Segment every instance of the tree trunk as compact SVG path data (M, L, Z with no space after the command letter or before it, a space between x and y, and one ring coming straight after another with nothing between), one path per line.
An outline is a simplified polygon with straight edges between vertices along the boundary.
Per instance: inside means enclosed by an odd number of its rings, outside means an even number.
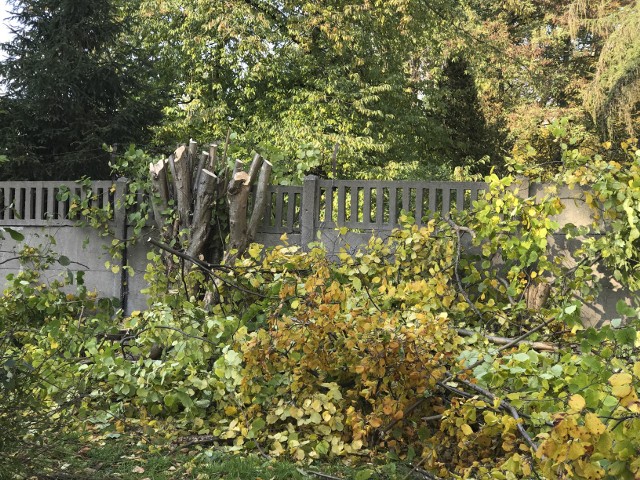
M248 172L244 171L244 162L236 161L234 171L229 175L226 156L228 141L227 137L222 158L218 159L218 144L210 144L208 150L198 154L198 144L191 139L189 146L181 145L168 158L149 165L149 171L152 187L152 204L156 223L164 242L171 243L189 257L201 259L214 263L217 259L206 259L206 253L216 249L211 248L216 232L221 239L230 234L223 257L225 262L230 263L243 254L255 237L265 209L268 187L272 166L258 155L254 157ZM228 222L220 220L224 215L217 216L216 211L223 203L228 209ZM249 212L249 199L253 184L256 185L251 212ZM173 202L176 215L167 214ZM225 196L226 202L218 202ZM224 185L229 177L229 184Z

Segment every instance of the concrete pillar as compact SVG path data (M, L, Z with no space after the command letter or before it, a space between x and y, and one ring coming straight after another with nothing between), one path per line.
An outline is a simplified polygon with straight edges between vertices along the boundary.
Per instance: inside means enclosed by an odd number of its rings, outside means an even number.
M127 307L129 291L128 283L129 279L127 267L128 263L127 240L127 213L125 197L128 189L128 180L125 176L117 179L116 184L114 207L114 230L115 238L122 242L120 261L119 263L120 269L120 305L124 312L129 312Z
M510 186L510 190L514 191L517 189L518 193L518 197L525 199L532 195L531 188L531 184L529 178L523 175L517 175L515 178L515 182Z
M319 188L318 177L314 175L309 175L304 178L303 184L302 199L301 226L301 240L302 248L306 250L309 244L315 241L317 226L316 224L318 211L319 193Z

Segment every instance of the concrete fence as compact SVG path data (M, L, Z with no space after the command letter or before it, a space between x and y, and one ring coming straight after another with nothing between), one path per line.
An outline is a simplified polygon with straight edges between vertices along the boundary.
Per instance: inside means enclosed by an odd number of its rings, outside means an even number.
M271 186L263 220L255 241L269 246L278 245L283 234L287 234L288 243L305 247L311 242L322 241L332 256L348 244L352 249L368 241L372 234L386 238L396 226L403 211L412 216L418 224L435 213L446 215L453 210L469 210L474 202L489 188L482 182L365 181L345 180L328 180L308 175L301 186ZM145 244L129 245L122 258L113 259L108 252L114 237L104 236L94 228L78 226L78 218L70 218L71 198L59 194L67 190L81 199L90 199L93 205L112 210L111 230L119 240L130 237L127 212L122 201L127 190L127 180L97 181L87 185L71 182L0 182L0 225L22 231L26 241L18 244L5 235L0 248L0 278L21 268L15 252L24 244L51 249L77 263L68 266L54 265L45 278L52 278L70 268L84 270L86 288L97 290L101 295L119 298L126 312L145 308L146 300L139 291L147 286L143 277L147 262L146 257L149 247ZM593 276L603 284L603 293L586 312L587 321L592 324L615 316L615 302L626 295L605 271L596 265ZM565 210L557 219L561 224L589 225L592 221L591 212L583 202L581 191L562 189L558 193L565 203ZM575 248L558 233L551 238L553 254L570 258L565 254ZM518 190L523 197L543 195L545 187L522 180ZM129 277L122 268L115 274L104 266L108 262L111 266L131 266L136 275ZM346 234L338 234L342 226L347 229Z
M414 218L418 224L437 212L444 216L455 210L470 210L472 203L489 187L484 182L439 182L328 180L313 176L306 176L302 186L272 186L262 225L259 231L258 241L270 246L278 244L282 235L286 233L290 244L305 246L314 241L322 241L333 255L347 244L354 247L367 242L373 233L379 236L388 236L397 225L403 211ZM346 235L337 235L337 230L344 227L349 231Z

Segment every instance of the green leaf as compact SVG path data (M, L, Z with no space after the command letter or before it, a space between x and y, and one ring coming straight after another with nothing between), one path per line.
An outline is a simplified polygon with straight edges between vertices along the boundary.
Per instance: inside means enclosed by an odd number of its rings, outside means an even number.
M563 371L562 365L556 364L558 365L555 365L549 370L552 375L556 377L560 377L562 375Z
M323 440L316 445L315 450L318 454L324 455L327 454L330 448L330 444L327 441Z
M513 359L519 362L526 362L531 360L531 359L527 353L526 353L520 352L522 353L518 353L512 356Z
M373 470L368 469L367 469L356 472L354 479L355 480L367 480L371 478L373 474Z
M629 327L614 331L614 338L619 344L629 346L633 346L635 342L637 334L636 329L632 327Z
M60 265L65 266L69 266L71 262L69 258L67 256L61 255L57 260Z
M627 316L635 316L637 315L635 309L626 304L625 300L619 300L616 304L616 310L620 315Z
M254 420L251 425L251 430L255 432L258 432L265 428L266 424L266 421L262 418L259 417Z
M4 231L6 231L14 241L19 242L23 241L24 239L25 238L23 234L12 228L8 227L4 227Z

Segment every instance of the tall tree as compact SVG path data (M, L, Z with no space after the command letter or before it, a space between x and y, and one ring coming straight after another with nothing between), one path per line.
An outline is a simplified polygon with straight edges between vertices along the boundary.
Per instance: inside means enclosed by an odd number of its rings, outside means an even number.
M390 2L353 2L341 0L306 1L232 0L228 2L145 0L142 12L148 17L146 39L162 47L161 58L176 75L175 93L182 96L182 103L166 110L166 121L157 131L159 143L167 143L199 133L203 139L215 135L222 138L229 125L243 135L237 140L260 148L265 155L278 151L287 161L274 162L275 176L299 176L309 169L331 175L333 153L338 143L337 174L364 176L408 176L421 169L423 174L436 172L441 165L458 161L444 117L446 108L434 100L439 84L423 71L422 52L429 51L433 64L441 64L436 38L448 28L457 12L456 4L447 1L429 2L402 0Z
M603 3L586 0L581 0L574 3L569 13L569 25L573 34L577 37L584 32L602 38L602 45L599 54L594 76L587 89L584 96L585 105L591 114L601 134L611 137L632 136L640 133L640 0L607 2Z
M473 78L481 113L489 129L501 131L503 152L520 161L560 166L563 145L544 127L565 118L555 131L564 133L576 145L581 145L586 150L610 136L628 136L638 133L640 105L640 2L636 0L526 0L520 1L466 0L465 13L454 25L460 34L449 42L451 56L465 60L468 74Z
M145 54L141 54L126 35L131 27L127 10L134 4L110 0L12 0L15 27L13 40L1 46L7 57L0 64L0 79L3 91L0 100L0 145L9 159L2 169L3 178L72 178L84 175L103 178L109 174L108 157L102 145L145 140L147 125L159 120L160 110L157 93L149 85L153 79Z

